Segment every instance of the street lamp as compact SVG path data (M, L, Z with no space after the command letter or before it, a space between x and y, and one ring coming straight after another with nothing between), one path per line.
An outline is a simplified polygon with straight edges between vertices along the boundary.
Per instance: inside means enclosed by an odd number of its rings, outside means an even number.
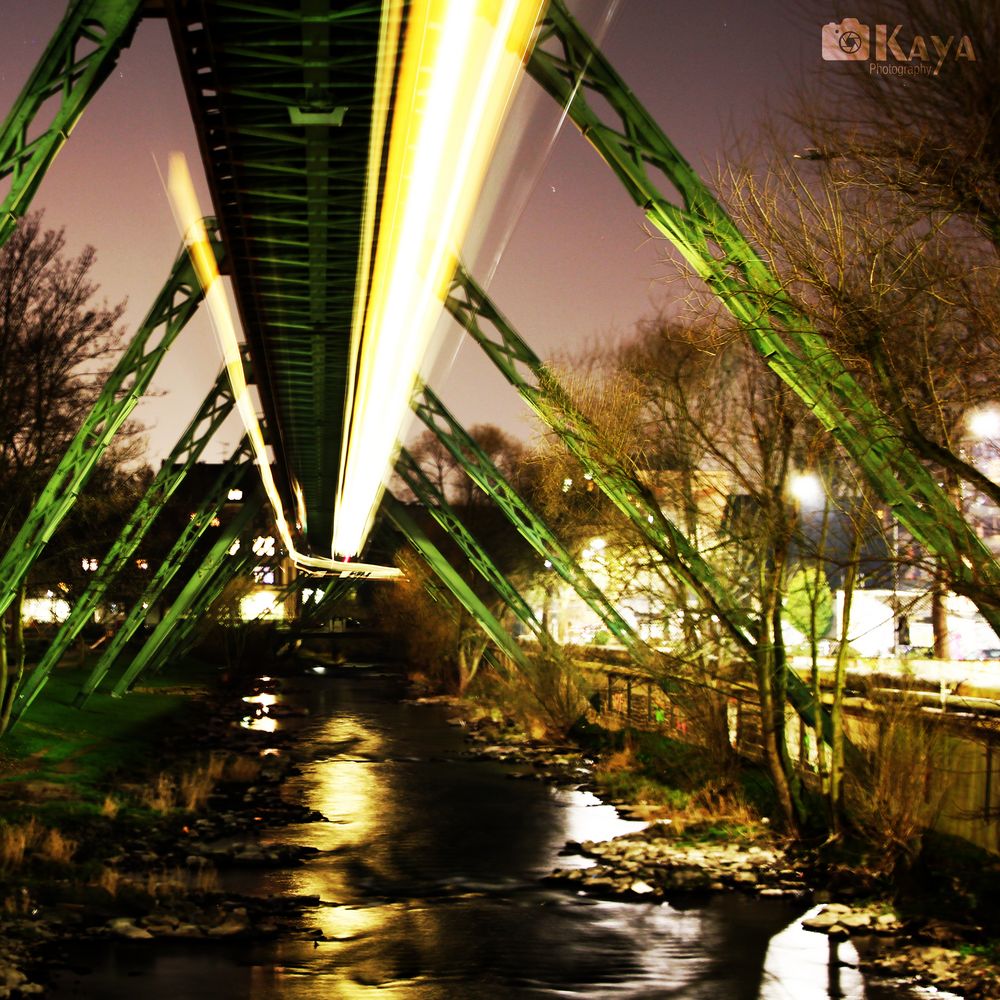
M825 493L822 482L816 473L807 471L793 474L789 479L788 492L799 504L816 506L824 501Z

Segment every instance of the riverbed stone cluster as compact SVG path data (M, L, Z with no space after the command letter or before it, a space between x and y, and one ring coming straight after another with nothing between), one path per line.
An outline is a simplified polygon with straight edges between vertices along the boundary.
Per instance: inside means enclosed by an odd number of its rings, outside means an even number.
M659 902L721 892L737 892L765 897L782 896L819 904L802 920L804 929L829 937L833 957L839 941L852 940L867 976L924 984L943 995L974 1000L994 1000L1000 996L1000 979L994 966L968 947L969 928L956 928L935 920L902 921L886 904L855 901L867 891L860 879L839 886L844 900L832 902L830 890L802 860L786 852L771 835L757 842L731 837L724 840L706 839L703 828L674 822L661 807L614 801L622 817L648 822L644 829L602 842L567 843L562 853L574 861L549 873L545 881L589 896L641 903ZM466 729L471 756L513 764L511 777L534 779L596 791L591 781L593 762L574 747L534 740L479 716L457 716L451 722ZM581 868L579 857L593 863Z
M548 877L550 882L570 885L595 896L652 900L665 899L676 893L738 891L764 896L806 896L807 886L802 872L778 847L736 842L687 841L676 838L669 822L649 824L644 830L607 841L567 845L563 853L575 853L595 861L589 868L559 868Z

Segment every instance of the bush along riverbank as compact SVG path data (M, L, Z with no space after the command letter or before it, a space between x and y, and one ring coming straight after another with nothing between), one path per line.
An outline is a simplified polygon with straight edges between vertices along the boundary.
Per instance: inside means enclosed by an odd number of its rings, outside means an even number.
M202 684L137 691L115 705L120 719L103 735L95 729L84 736L90 743L73 756L61 754L62 739L79 741L80 718L65 716L63 730L50 728L70 699L71 679L63 677L52 686L55 709L41 708L46 725L25 726L14 749L5 746L0 776L0 1000L42 994L48 973L60 963L64 945L90 939L151 941L177 938L208 941L283 935L314 936L302 921L302 911L319 903L315 896L265 897L227 893L220 889L220 874L230 868L286 867L302 863L317 852L307 847L262 847L257 833L264 828L324 820L321 815L281 796L281 786L296 769L292 745L279 733L251 732L237 724L247 712L247 689L226 693ZM33 749L26 757L18 754L27 744ZM121 713L140 724L130 728ZM265 693L272 680L251 694Z
M646 827L605 842L567 843L563 853L587 858L593 864L555 869L546 881L597 898L640 902L689 900L727 892L796 898L805 908L804 929L829 937L832 960L837 960L839 942L851 940L863 971L870 977L900 979L945 990L970 1000L1000 997L1000 926L995 921L1000 888L1000 860L963 843L931 836L905 869L890 873L867 863L873 845L847 838L833 845L791 841L771 827L766 779L753 767L746 764L722 777L699 750L648 732L608 731L595 722L577 726L568 737L554 742L530 738L511 720L471 702L453 700L453 723L466 731L471 754L516 764L515 777L540 780L590 791L616 806L623 817L646 821Z

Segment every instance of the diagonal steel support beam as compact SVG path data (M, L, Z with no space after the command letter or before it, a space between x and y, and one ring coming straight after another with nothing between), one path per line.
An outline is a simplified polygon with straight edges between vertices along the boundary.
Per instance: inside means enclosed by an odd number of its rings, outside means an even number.
M161 645L155 650L143 672L159 673L173 660L183 655L196 641L199 625L230 583L246 570L252 571L264 563L265 557L256 556L250 549L249 545L241 544L237 552L221 563L207 579L175 626L169 631Z
M575 407L568 393L464 268L458 268L445 306L480 346L541 420L556 432L612 503L627 516L649 545L661 556L667 568L696 594L708 610L719 618L736 642L751 658L757 654L756 629L750 615L732 599L727 589L685 534L665 515L651 491L626 469L600 431ZM822 705L817 705L810 687L791 671L786 684L789 702L811 727L819 710L827 740L832 740L833 728L829 714Z
M142 595L132 608L82 686L75 699L75 706L81 707L99 685L127 644L145 621L149 608L154 606L197 543L222 511L228 499L230 489L245 485L254 469L252 445L245 437L222 469L197 510L193 514L150 581Z
M443 554L430 540L399 500L386 491L380 508L423 559L447 589L466 610L495 644L520 670L527 671L530 665L524 652L477 595L461 577Z
M44 686L50 673L102 601L109 587L134 553L168 500L173 495L218 429L232 411L235 402L227 372L223 369L199 410L163 463L113 545L103 559L85 591L75 603L70 614L60 627L51 643L18 694L12 713L17 717L29 706Z
M473 566L504 601L522 623L533 633L540 644L550 655L561 656L561 649L524 598L471 534L438 488L432 483L407 449L402 447L395 468L396 472L409 488L417 499L462 550Z
M322 596L318 599L304 603L300 610L300 622L304 624L322 621L323 617L337 601L347 593L355 582L354 578L346 577L331 579L323 589ZM300 577L299 579L309 579Z
M970 597L1000 636L1000 565L963 517L946 491L910 449L889 417L871 400L808 318L798 311L769 267L748 243L718 201L632 93L600 51L569 14L562 0L552 0L527 71L559 102L582 133L606 161L650 220L678 249L741 324L748 339L769 366L796 393L857 464L882 499L916 539L939 556L948 571L953 589ZM662 191L650 171L660 171L677 190L674 200Z
M0 130L0 180L11 177L11 187L0 205L0 246L4 243L24 213L47 170L90 101L114 67L122 49L128 46L143 0L76 0L70 7Z
M642 640L538 515L526 504L485 453L459 424L429 387L425 386L412 403L416 414L434 433L472 480L492 498L522 536L556 571L576 592L626 648L637 664L649 668L657 661L656 654Z
M179 628L186 617L205 612L209 602L239 570L255 558L249 544L241 544L235 553L230 550L263 507L263 493L256 491L243 501L242 509L224 529L212 547L138 653L115 684L111 693L113 697L122 697L133 685L142 672L156 663L160 651L168 642L173 631Z
M0 616L7 610L24 578L54 532L73 505L103 453L119 428L126 420L145 391L164 356L199 305L203 294L187 251L182 251L174 265L170 277L123 355L110 374L98 398L0 562ZM211 239L214 252L221 259L222 245L214 235Z
M444 609L456 624L460 621L460 611L455 605L453 598L441 588L437 581L428 576L423 579L424 590L433 601ZM482 654L483 658L494 670L500 676L506 676L510 672L498 658L493 648L487 647Z

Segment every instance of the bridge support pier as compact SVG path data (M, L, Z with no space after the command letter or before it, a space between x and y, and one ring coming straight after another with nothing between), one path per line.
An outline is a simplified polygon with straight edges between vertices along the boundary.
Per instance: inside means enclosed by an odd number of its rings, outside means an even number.
M77 694L75 701L76 707L82 707L112 667L125 646L145 621L149 608L154 606L197 543L221 512L227 502L230 489L244 484L253 468L251 445L245 437L220 472L212 486L153 576L142 595L133 607Z
M80 596L33 671L18 693L12 712L12 720L20 718L43 688L52 670L90 618L113 582L141 543L165 504L183 481L217 430L232 411L234 400L227 375L223 370L202 405L163 464L129 518L117 539L104 557L85 591Z

